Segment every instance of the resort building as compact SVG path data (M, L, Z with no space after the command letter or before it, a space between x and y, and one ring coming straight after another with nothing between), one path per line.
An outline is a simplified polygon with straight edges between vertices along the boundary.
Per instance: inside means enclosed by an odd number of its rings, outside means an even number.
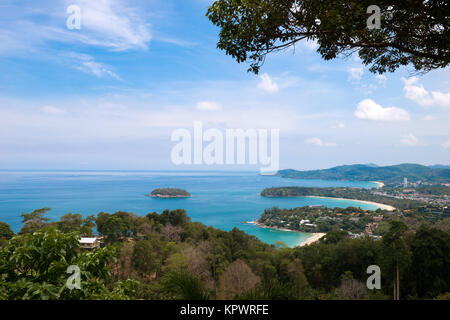
M101 244L99 239L95 237L83 237L79 240L80 246L80 248L90 250L92 250L98 247L100 247Z

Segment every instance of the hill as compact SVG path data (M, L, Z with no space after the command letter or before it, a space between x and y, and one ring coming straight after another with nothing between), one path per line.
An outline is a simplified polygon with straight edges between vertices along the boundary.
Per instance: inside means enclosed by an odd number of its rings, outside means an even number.
M284 170L280 170L277 175L285 178L302 179L342 180L357 181L380 181L386 184L398 184L403 182L405 176L409 182L415 182L419 181L436 184L439 183L446 183L450 182L450 169L446 168L436 168L415 164L402 164L390 166L382 166L376 167L369 165L355 164L357 165L349 165L339 166L327 169L317 170L299 171L291 169Z

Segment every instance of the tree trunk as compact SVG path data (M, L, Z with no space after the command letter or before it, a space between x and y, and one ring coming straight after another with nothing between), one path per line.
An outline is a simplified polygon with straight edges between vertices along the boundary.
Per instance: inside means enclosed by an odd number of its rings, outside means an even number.
M399 274L398 263L397 266L397 300L399 300Z
M396 284L395 279L395 275L394 273L393 280L393 299L396 300Z

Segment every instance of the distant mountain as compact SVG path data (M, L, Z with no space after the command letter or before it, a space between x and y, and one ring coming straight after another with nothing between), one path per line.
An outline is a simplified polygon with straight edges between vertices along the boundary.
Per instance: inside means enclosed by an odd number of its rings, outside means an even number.
M445 165L438 164L434 165L430 165L429 167L431 168L440 169L450 169L450 165Z
M421 181L431 183L446 183L450 182L450 168L436 168L415 164L402 164L390 166L375 166L369 165L357 164L355 165L347 165L339 166L328 169L317 170L299 171L291 169L283 170L278 171L277 175L285 178L304 179L340 180L359 181L380 181L386 184L391 184L402 183L405 177L411 182Z

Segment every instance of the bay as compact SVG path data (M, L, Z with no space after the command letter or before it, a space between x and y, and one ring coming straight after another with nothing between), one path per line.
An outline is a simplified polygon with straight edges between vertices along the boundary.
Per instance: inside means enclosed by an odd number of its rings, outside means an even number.
M371 182L309 180L288 179L274 176L261 176L256 172L182 171L0 171L0 220L9 224L16 233L21 227L21 213L27 213L39 208L48 207L52 209L46 216L55 221L68 212L79 213L85 216L105 212L127 211L142 215L152 212L161 212L166 209L185 209L192 220L227 231L236 227L270 244L281 241L292 247L306 240L311 234L274 230L243 223L257 219L265 208L276 206L283 208L291 208L312 205L324 205L330 207L344 207L353 206L365 209L377 209L376 205L346 200L300 197L300 198L261 198L259 194L265 187L292 186L323 187L348 187L371 188L377 185ZM145 196L155 188L171 187L184 189L191 193L192 198L152 198Z

